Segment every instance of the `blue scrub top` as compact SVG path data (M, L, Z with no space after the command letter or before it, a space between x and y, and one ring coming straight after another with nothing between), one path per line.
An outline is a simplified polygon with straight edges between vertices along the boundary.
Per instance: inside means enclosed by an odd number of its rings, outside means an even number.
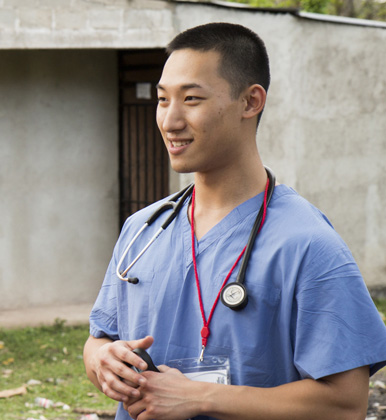
M258 235L249 261L245 283L248 293L248 305L242 311L233 311L219 302L215 310L210 326L211 333L204 355L224 355L230 357L231 384L261 387L271 387L306 378L318 378L366 365L371 365L371 374L386 364L386 328L372 301L356 264L346 245L321 212L285 185L279 185L275 189L263 228ZM90 332L95 338L107 336L113 339L132 340L152 335L156 341L148 351L156 364L165 364L174 359L198 357L201 350L200 331L203 325L196 288L192 258L190 223L187 216L188 202L184 204L178 217L146 252L130 271L130 277L138 277L139 283L135 285L119 280L115 273L116 265L130 240L147 219L160 206L158 202L130 217L126 222L117 243L100 292L90 317ZM197 263L205 312L207 318L223 281L246 243L263 199L263 192L237 207L195 244ZM122 267L126 267L141 250L161 224L161 220L147 228L131 250ZM127 413L120 407L116 419L130 419ZM228 282L236 281L238 266Z

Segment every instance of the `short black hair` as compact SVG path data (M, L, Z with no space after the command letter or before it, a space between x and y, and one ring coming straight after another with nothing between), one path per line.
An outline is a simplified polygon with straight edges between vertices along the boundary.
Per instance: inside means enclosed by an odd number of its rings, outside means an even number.
M216 51L220 53L221 59L219 69L220 76L229 82L231 89L231 94L233 98L237 98L245 88L254 84L260 84L267 92L270 82L269 60L265 44L257 34L251 30L241 25L228 23L210 23L191 28L177 35L169 44L166 49L167 54L170 55L175 51L183 49L191 49L204 52L211 51Z

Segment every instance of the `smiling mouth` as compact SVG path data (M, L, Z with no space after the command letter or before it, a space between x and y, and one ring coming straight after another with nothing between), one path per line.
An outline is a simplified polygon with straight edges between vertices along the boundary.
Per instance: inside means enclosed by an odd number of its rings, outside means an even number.
M185 146L193 142L192 141L192 140L173 141L171 139L170 142L172 146L172 147L176 148Z

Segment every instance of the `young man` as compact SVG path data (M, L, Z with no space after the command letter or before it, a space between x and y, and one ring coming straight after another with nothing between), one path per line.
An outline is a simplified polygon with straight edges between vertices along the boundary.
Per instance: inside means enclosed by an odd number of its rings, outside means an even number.
M386 363L386 332L350 252L324 216L320 212L285 185L277 185L267 207L267 174L259 155L255 139L257 126L264 107L269 83L269 64L264 45L257 35L242 26L220 23L196 27L180 34L168 46L169 57L158 85L159 103L156 119L175 171L194 173L195 188L192 196L185 201L177 217L133 266L127 274L140 280L136 285L121 281L116 274L116 267L128 244L142 225L161 203L156 203L130 217L123 228L101 290L90 318L91 334L84 351L85 364L90 380L108 396L120 402L116 419L230 419L363 420L366 414L369 376ZM222 286L236 281L242 253L260 207L265 214L249 259L244 283L248 294L247 304L240 310L232 310L218 299ZM230 385L192 380L179 371L186 365L196 370L215 364L204 373L220 382L225 378L219 373L230 369ZM124 268L135 258L163 222L157 220L139 237L124 259ZM124 363L143 369L147 366L131 349L146 348L161 372L136 372ZM228 305L240 290L235 289L224 300Z

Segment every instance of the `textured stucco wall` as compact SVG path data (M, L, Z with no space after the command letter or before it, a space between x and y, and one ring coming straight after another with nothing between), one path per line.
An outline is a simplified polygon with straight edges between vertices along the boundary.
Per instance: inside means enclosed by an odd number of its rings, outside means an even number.
M34 48L113 48L163 47L168 42L173 33L173 7L166 1L154 0L11 0L0 0L0 48L15 48L19 49Z
M181 30L210 21L226 21L244 24L259 33L265 41L271 58L272 82L257 141L265 163L275 171L279 181L291 186L325 212L351 249L370 287L386 287L386 220L383 213L386 203L384 179L386 174L386 76L386 29L311 21L288 14L276 14L195 4L181 4L159 0L0 0L0 65L0 217L0 281L1 307L7 306L73 301L92 301L98 289L116 238L118 225L117 132L116 49L162 47ZM189 176L173 176L172 189L188 182Z
M107 266L118 231L118 177L117 76L115 52L84 51L0 51L0 225L0 309L53 304L84 303L93 299Z
M386 205L386 186L383 181L386 175L386 75L384 71L386 64L386 30L304 21L294 23L291 34L270 48L274 78L260 140L262 153L270 165L277 170L279 178L293 187L328 215L336 229L348 244L354 255L369 286L386 286L386 219L382 210Z
M291 15L275 15L180 4L177 8L178 31L202 23L214 21L226 21L243 24L253 29L265 40L270 57L272 78L267 104L258 134L257 140L264 162L276 172L278 181L290 185L325 213L353 252L368 285L372 288L386 288L386 218L383 210L386 206L386 100L386 28L375 28L322 22L300 19Z

